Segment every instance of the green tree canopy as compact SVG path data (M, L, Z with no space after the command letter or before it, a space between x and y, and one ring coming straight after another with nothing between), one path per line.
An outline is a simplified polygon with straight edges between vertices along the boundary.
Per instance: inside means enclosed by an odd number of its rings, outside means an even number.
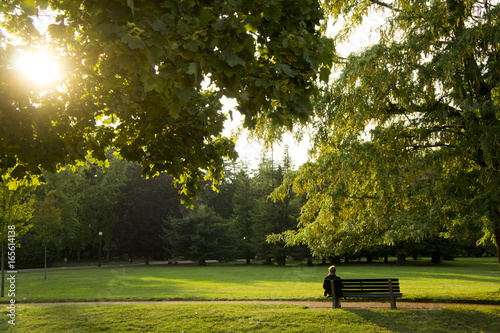
M1 258L1 276L0 297L4 297L4 273L7 266L6 263L7 244L12 243L17 244L17 237L27 232L30 227L29 221L31 220L33 212L34 200L31 196L35 186L31 185L24 181L17 181L7 176L0 176L0 236ZM15 262L7 268L15 269Z
M35 204L35 208L32 220L32 230L35 234L35 238L40 240L44 248L44 279L47 280L47 248L50 243L58 241L63 230L63 226L60 212L57 207L57 202L56 191L52 190L45 194L45 198L39 201Z
M222 178L224 157L235 158L234 142L221 136L225 115L221 110L219 100L221 96L235 98L248 128L268 124L292 126L293 120L307 121L312 113L311 98L316 92L315 83L320 74L323 79L329 76L333 44L319 33L323 13L317 0L235 0L223 1L187 0L146 1L88 0L83 1L57 0L8 0L0 4L0 101L0 138L0 169L14 168L13 176L40 173L39 169L54 171L58 165L84 159L89 151L94 157L104 160L106 149L113 144L124 158L140 163L146 174L153 175L165 171L185 183L184 192L189 198L199 189L200 169L215 180ZM60 82L52 86L36 87L23 82L11 65L19 49L26 53L42 49L55 57L64 69ZM55 22L49 25L46 33L41 33L33 26L33 18L41 15L55 15ZM40 11L48 6L52 11ZM205 82L211 86L204 90Z
M161 257L167 247L161 236L164 220L171 218L178 218L182 216L180 211L182 207L180 203L179 189L172 184L172 178L166 174L148 179L141 176L141 167L136 164L129 164L127 172L127 179L119 191L114 210L117 217L112 228L113 236L116 240L117 248L123 253L127 253L131 256L137 256L144 255L147 264L150 257Z
M296 247L287 247L285 243L280 241L276 241L272 242L268 241L268 236L272 234L277 234L296 227L301 204L301 198L294 198L294 194L290 193L280 201L273 201L270 197L274 190L283 183L284 175L292 170L292 163L288 148L286 145L281 163L276 163L272 156L270 159L265 155L262 156L258 172L253 181L255 195L252 219L252 243L257 256L269 263L274 258L279 266L285 266L287 256L307 257L309 253L307 249Z
M322 114L317 120L314 152L318 161L303 166L294 182L296 191L308 193L308 201L303 210L300 231L281 234L290 243L301 242L309 244L316 253L338 252L375 244L392 244L399 241L424 239L428 237L471 237L481 228L486 239L493 238L500 247L500 86L499 25L500 8L495 1L395 1L386 3L379 1L326 1L325 6L334 20L343 17L347 23L336 38L343 40L375 10L386 15L386 23L379 29L380 39L375 44L358 53L352 54L339 65L340 72L324 95L321 106Z
M229 233L229 222L217 214L209 207L203 204L199 204L195 209L191 211L183 218L171 218L165 221L165 226L163 232L163 238L167 241L175 256L182 256L191 260L195 260L201 265L206 265L206 260L213 259L219 259L225 257L229 257L231 253L230 247L233 243L231 235Z
M254 221L254 211L256 196L254 192L253 183L248 168L247 164L242 163L237 173L234 178L235 190L232 201L233 211L233 215L231 220L230 231L233 235L235 240L235 255L239 258L245 258L247 264L250 264L251 260L255 257L255 252L253 248L253 237L254 233L252 228Z

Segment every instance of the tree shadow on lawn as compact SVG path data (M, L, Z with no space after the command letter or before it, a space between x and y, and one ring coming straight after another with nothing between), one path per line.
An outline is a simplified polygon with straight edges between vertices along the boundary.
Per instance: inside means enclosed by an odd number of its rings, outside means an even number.
M489 332L493 333L500 332L500 308L491 308L485 307L480 309L475 309L464 307L455 307L451 306L446 308L437 310L392 310L388 311L380 310L360 310L348 309L344 310L354 314L382 328L395 332L400 332L404 333L412 331L421 332Z

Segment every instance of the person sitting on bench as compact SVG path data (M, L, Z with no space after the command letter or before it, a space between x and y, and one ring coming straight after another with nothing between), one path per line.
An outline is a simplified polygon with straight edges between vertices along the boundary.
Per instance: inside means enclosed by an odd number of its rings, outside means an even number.
M333 265L328 268L329 273L325 278L323 283L324 295L325 296L332 296L331 284L330 280L338 280L334 282L334 283L337 307L341 307L340 299L343 295L341 278L336 275L336 267Z

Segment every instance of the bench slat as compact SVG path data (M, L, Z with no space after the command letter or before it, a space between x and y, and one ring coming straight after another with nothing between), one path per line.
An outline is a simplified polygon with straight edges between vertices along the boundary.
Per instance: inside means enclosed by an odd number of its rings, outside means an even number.
M347 281L355 281L372 282L383 282L387 283L387 281L391 280L392 282L396 282L400 280L398 279L342 279L342 282Z
M388 293L358 293L354 292L350 293L345 293L344 291L344 297L390 297L390 294ZM394 297L402 297L402 293L393 293Z
M389 289L389 287L388 286L384 287L370 287L365 286L361 287L347 286L344 285L342 289L345 290L362 290L371 291L384 290L388 291ZM393 291L398 290L400 289L397 287L392 287Z

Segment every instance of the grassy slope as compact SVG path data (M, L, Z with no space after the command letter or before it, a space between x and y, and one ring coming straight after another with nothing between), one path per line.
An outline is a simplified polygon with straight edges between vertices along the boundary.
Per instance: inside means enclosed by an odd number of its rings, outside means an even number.
M410 332L500 332L500 308L478 307L450 307L440 310L423 311L340 309L307 309L303 307L284 305L228 304L174 304L82 305L29 306L21 304L16 305L16 327L8 325L7 306L0 307L0 332L231 332ZM43 272L19 272L16 283L16 301L36 301L115 300L192 299L254 299L267 300L276 299L317 300L322 299L321 281L326 274L326 266L307 267L303 266L277 267L227 264L201 267L187 265L169 266L93 268L49 271L48 280L43 281ZM377 264L360 264L338 265L338 274L344 278L394 277L400 279L402 291L406 300L425 300L487 302L500 304L500 274L496 261L488 258L475 259L462 258L436 267L423 262L413 263L404 266Z
M429 311L373 310L314 310L293 306L282 305L218 304L155 304L151 305L141 305L27 306L20 306L15 331L4 322L0 322L0 331L5 332L150 332L408 332L413 331L424 332L498 332L500 328L500 308L489 308L485 307L467 308L450 307L440 310Z
M49 271L47 280L43 281L43 272L19 272L17 279L17 300L21 301L24 297L26 302L76 301L131 300L316 300L323 299L321 283L328 270L326 266L295 266L283 267L256 265L223 264L201 267L192 265L144 266L115 267ZM500 274L496 260L488 258L461 258L440 266L433 266L425 262L413 263L405 266L390 264L360 264L338 265L338 275L344 278L400 278L403 300L416 301L452 301L490 303L500 304Z

